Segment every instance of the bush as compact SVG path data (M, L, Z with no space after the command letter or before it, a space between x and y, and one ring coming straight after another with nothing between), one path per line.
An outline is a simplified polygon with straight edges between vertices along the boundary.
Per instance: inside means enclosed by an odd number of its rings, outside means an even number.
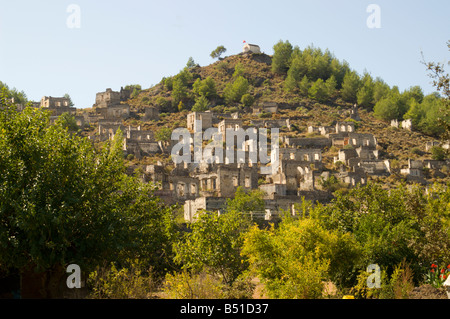
M290 64L290 60L293 49L292 45L287 41L284 42L280 40L280 41L273 46L274 54L273 53L272 64L272 71L275 73L285 73L288 71Z
M240 76L232 83L227 84L224 91L224 96L227 103L238 102L240 102L241 99L243 95L244 95L248 92L249 86L248 80L241 76Z
M255 100L253 96L249 94L244 94L241 99L241 102L244 106L249 107L253 105L254 101Z
M97 267L97 269L90 273L87 282L91 292L87 298L100 299L144 299L151 298L156 287L151 274L151 269L143 270L143 266L136 260L132 262L129 261L129 266L118 269L112 262L109 267Z
M224 296L222 291L224 286L219 277L211 275L205 272L197 273L190 273L185 270L181 272L169 273L166 276L163 286L163 291L169 299L216 299L223 298Z
M447 155L447 151L443 148L439 146L433 146L431 149L432 158L433 160L437 160L441 161L445 159Z

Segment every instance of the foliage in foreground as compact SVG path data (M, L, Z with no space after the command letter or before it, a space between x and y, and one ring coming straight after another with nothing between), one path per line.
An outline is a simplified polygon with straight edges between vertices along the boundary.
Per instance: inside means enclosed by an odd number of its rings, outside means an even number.
M41 109L28 108L19 113L3 92L0 109L0 196L0 269L5 272L11 269L50 272L71 263L77 264L86 272L105 262L125 260L129 258L139 258L154 267L155 271L162 271L170 258L171 246L167 230L171 226L172 209L161 204L159 198L153 196L154 187L126 174L123 160L121 131L117 133L115 139L97 150L88 139L69 133L61 120L49 126L49 114Z

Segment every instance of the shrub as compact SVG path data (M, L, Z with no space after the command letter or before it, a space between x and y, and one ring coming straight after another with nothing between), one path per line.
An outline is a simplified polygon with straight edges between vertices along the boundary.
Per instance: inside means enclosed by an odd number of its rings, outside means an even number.
M246 94L248 92L249 86L248 80L241 76L240 76L232 83L227 84L224 91L224 96L227 103L238 102L241 100L242 96Z
M211 275L205 272L197 273L191 273L185 270L184 271L167 274L162 289L169 299L216 299L224 297L222 290L224 286L221 281L217 276Z
M137 260L129 262L129 266L118 269L112 262L109 267L97 267L97 269L90 273L87 281L88 287L90 287L91 292L87 298L100 299L138 299L151 298L152 295L155 289L155 284L151 275L151 269L144 271L142 265L141 266Z
M244 106L249 107L253 105L254 101L255 100L253 96L249 94L244 94L241 99L241 102Z
M443 148L439 146L433 146L431 149L432 158L433 160L437 160L441 161L445 159L446 157L446 150Z

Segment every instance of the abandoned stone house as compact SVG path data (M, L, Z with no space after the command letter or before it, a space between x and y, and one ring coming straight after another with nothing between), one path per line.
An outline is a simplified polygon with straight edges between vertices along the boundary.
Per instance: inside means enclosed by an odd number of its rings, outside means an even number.
M255 120L255 119L250 120L250 125L254 127L261 128L281 128L285 127L289 129L290 127L290 122L289 118L284 118L280 119L259 119Z
M41 98L40 107L49 109L51 112L53 116L59 116L63 114L64 113L68 113L74 115L76 114L76 108L71 106L70 105L70 99L63 97L57 97L45 96Z
M400 169L400 173L406 176L407 180L409 180L421 183L425 182L424 179L423 171L424 165L423 167L423 162L419 160L415 160L409 159L408 161L408 165L406 168L402 168Z
M289 147L313 148L320 148L322 149L326 147L330 147L332 143L330 139L328 138L322 138L318 137L306 138L286 137L282 137L282 141Z
M162 152L161 145L155 140L153 131L143 130L140 126L136 127L122 125L122 122L117 122L105 120L99 120L97 134L88 137L93 141L99 141L101 142L113 139L119 129L121 130L124 137L123 144L123 149L125 154L132 154L138 159L151 154Z
M278 104L275 102L262 102L255 106L253 106L252 110L254 115L258 115L262 113L277 113L278 109Z
M355 127L353 122L338 122L334 125L328 126L318 126L320 127L310 126L308 128L308 133L320 134L327 137L341 137L345 136L346 133L350 133L355 132Z
M96 94L96 98L95 103L93 106L95 109L97 115L104 119L124 119L130 116L130 105L121 103L121 93L113 90L108 87L105 92L100 92Z
M124 149L128 154L132 154L139 159L145 156L152 154L162 152L159 143L154 139L154 135L153 131L142 130L140 126L134 127L129 126L125 132L124 145Z
M144 120L146 121L155 120L159 120L159 116L160 112L159 113L159 108L154 106L149 106L144 108Z
M407 119L400 122L396 119L392 119L394 120L391 120L391 127L399 128L400 127L406 130L407 130L411 131L413 128L412 120L411 119Z
M192 112L187 115L187 128L192 132L199 132L200 130L204 130L209 128L213 126L213 113L209 112ZM197 121L201 121L201 127L197 127L198 123Z

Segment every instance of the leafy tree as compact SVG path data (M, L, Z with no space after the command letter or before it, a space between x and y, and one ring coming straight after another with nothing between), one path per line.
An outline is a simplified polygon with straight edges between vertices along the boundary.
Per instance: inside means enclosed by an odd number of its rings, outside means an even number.
M373 91L373 103L376 103L386 96L390 93L390 89L389 85L384 82L381 78L377 78L374 82Z
M196 66L196 64L193 58L191 57L190 56L187 62L186 67L186 68L190 69Z
M63 97L68 99L69 101L69 106L73 107L74 105L74 103L73 103L71 98L69 94L67 92Z
M238 102L240 101L243 95L247 93L249 89L249 85L248 80L241 76L239 76L234 82L230 83L227 84L224 91L224 96L227 103Z
M414 127L419 127L419 125L421 121L426 115L426 114L419 103L414 99L413 99L409 101L409 109L404 115L404 119L411 119L412 123Z
M397 87L394 87L391 91L388 96L382 99L375 104L374 109L374 115L384 120L389 121L393 119L402 119L404 114L408 111L408 105L405 97L400 94Z
M156 100L156 104L160 107L160 111L163 113L167 112L171 112L172 110L172 106L170 100L161 96L159 96Z
M19 92L16 88L14 88L10 89L7 84L4 83L0 81L0 90L2 90L7 98L12 98L14 99L14 103L24 105L28 103L28 100L26 95L23 90Z
M299 84L299 88L300 94L304 96L308 96L309 89L311 86L311 84L307 76L305 75L302 79Z
M75 116L68 113L69 112L64 112L58 119L63 127L68 129L69 131L74 132L78 131L79 128L76 122Z
M207 110L208 110L209 102L205 95L201 95L196 101L193 107L192 106L192 111L197 112L203 112Z
M434 146L431 148L432 158L432 159L441 161L445 159L447 155L447 153L445 149L439 146Z
M238 62L235 66L235 70L232 76L234 78L236 78L240 76L244 76L245 74L245 68L241 62Z
M416 102L420 103L423 101L424 95L422 88L419 86L413 86L403 92L403 96L404 95L406 100L414 99Z
M255 100L255 99L252 95L247 93L248 94L244 94L241 99L241 103L245 106L248 107L252 106Z
M345 101L352 102L357 102L357 93L360 85L360 81L359 77L357 73L353 71L348 71L345 75L343 80L341 92L341 96Z
M347 62L345 61L342 62L335 58L332 58L332 59L330 63L331 74L335 77L337 84L337 89L340 89L342 86L343 80L346 74L346 73L350 71L350 68Z
M281 40L273 46L274 53L272 59L272 71L275 73L285 74L288 70L291 56L293 49L292 45L287 40L284 42Z
M303 63L301 56L297 54L295 54L295 55L291 62L289 70L288 70L286 79L284 83L285 88L290 91L294 91L298 88L298 84L305 75L306 75L307 71L305 66Z
M216 48L216 49L211 52L210 56L214 59L219 58L222 54L226 52L226 48L222 45L221 45Z
M373 88L374 86L372 78L369 74L365 74L362 80L362 85L359 89L357 93L357 103L362 106L366 107L370 106L373 100Z
M171 96L172 96L172 104L173 106L177 106L181 101L186 100L186 99L188 95L187 87L185 83L181 77L176 77L173 82L173 88Z
M101 150L96 150L88 139L67 132L59 121L49 126L49 113L41 109L27 108L22 112L16 112L14 104L10 106L4 93L1 100L0 115L0 183L0 266L3 270L14 268L24 272L38 270L53 274L57 270L64 271L64 266L71 263L77 263L84 272L104 262L118 261L137 256L159 271L167 267L166 259L171 253L171 247L166 232L167 218L172 215L171 209L152 196L153 186L125 174L122 146L122 134L119 130L112 142L107 142ZM43 283L43 289L49 298L51 290Z
M230 285L238 278L247 267L241 256L241 250L243 242L242 234L247 230L248 224L242 217L240 213L235 211L230 211L226 213L218 215L217 213L209 212L201 212L197 221L189 225L190 231L185 233L183 237L175 246L176 255L174 260L180 264L182 268L197 273L204 271L220 276L225 284Z
M325 85L327 90L327 94L330 98L331 97L336 93L337 87L337 82L334 75L332 75L325 81Z
M202 80L199 78L194 82L193 87L193 93L198 96L204 96L208 98L211 98L217 96L217 94L215 82L211 77L207 77L206 79Z
M264 193L260 190L245 191L243 187L239 186L236 191L233 199L228 199L227 204L227 211L234 211L247 214L251 212L261 212L265 210L265 205L263 197Z
M431 188L429 193L425 193L423 188L417 185L409 189L402 185L397 188L387 190L376 184L355 187L345 194L339 192L331 205L317 207L312 215L324 222L325 228L331 230L337 230L342 233L351 233L360 244L362 249L361 264L365 267L371 263L377 263L381 267L386 269L388 273L392 273L394 266L405 260L413 267L416 282L422 280L423 270L420 265L450 259L447 248L450 244L450 238L446 229L449 224L450 211L445 206L450 194L449 190L435 185Z
M331 277L336 282L341 282L352 268L359 255L358 244L349 234L342 235L335 231L326 230L319 220L307 218L297 220L287 217L280 223L278 228L273 227L268 230L263 230L253 227L245 236L243 253L248 259L250 267L263 282L271 298L322 298L323 282Z
M170 77L162 79L164 80L164 86L167 90L171 91L173 88L173 77Z
M323 80L319 78L312 85L308 91L308 93L309 97L318 101L321 102L325 101L328 97L328 91L326 86Z
M443 97L442 100L442 104L440 112L439 111L440 115L437 119L443 131L441 137L443 141L448 141L450 138L450 77L448 73L447 74L444 68L444 64L440 63L430 62L425 62L424 57L421 62L426 66L428 71L430 71L429 76L433 81L433 86L435 86L438 92L442 92ZM447 46L450 52L450 41L447 41Z
M171 137L172 131L170 128L166 127L162 127L157 131L155 133L155 137L156 141L167 142L171 140Z

